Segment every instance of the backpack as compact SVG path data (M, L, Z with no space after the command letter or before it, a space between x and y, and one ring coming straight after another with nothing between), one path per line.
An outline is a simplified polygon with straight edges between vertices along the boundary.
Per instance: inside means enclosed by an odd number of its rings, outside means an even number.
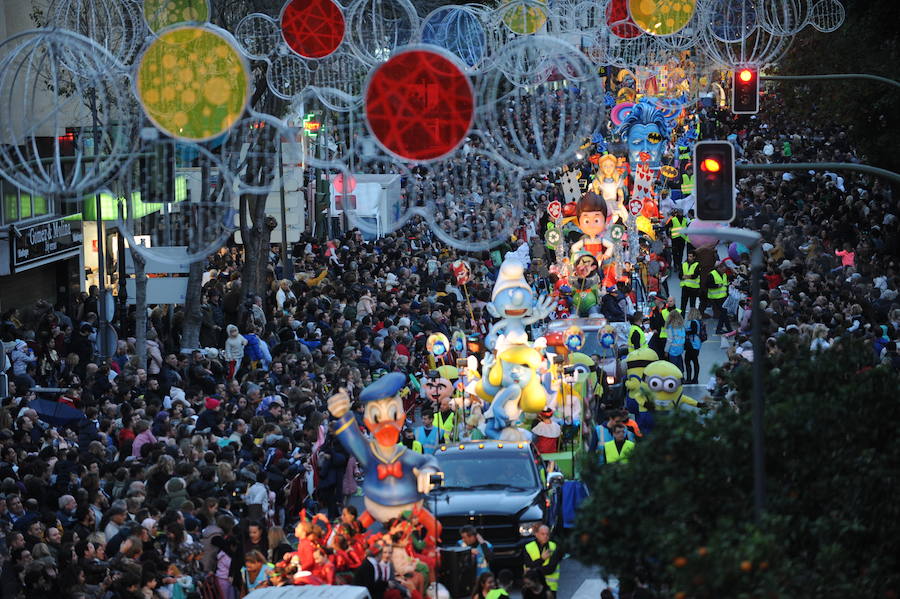
M705 324L701 321L697 321L699 326L699 336L701 343L708 340L708 335L707 330Z

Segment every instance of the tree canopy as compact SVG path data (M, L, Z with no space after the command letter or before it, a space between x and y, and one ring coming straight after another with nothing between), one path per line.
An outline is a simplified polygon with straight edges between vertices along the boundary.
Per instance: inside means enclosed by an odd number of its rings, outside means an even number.
M592 495L582 504L571 543L574 556L622 579L637 577L670 597L896 597L900 586L900 506L896 499L900 445L896 432L900 408L897 398L900 375L884 366L872 367L872 349L855 343L839 342L829 350L815 354L793 346L767 364L765 430L767 509L759 524L752 519L752 454L749 368L736 370L737 410L723 408L704 423L687 414L663 420L650 438L639 444L629 463L592 468L587 476Z

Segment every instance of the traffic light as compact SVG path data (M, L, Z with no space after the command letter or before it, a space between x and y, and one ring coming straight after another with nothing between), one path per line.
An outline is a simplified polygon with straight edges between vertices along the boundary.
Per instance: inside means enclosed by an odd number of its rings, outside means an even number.
M756 114L759 110L759 77L756 68L743 67L734 71L732 85L732 112L736 114Z
M731 222L735 216L735 201L734 190L735 180L734 149L729 141L702 141L695 144L694 151L696 217L704 221Z

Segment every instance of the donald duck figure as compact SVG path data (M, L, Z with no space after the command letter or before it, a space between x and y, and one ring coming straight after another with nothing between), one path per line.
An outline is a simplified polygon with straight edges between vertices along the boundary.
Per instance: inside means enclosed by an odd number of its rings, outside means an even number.
M332 425L336 435L343 445L357 460L364 473L363 490L366 510L359 519L366 529L375 521L385 523L407 511L412 512L435 539L439 536L438 523L429 512L422 508L424 495L431 490L430 476L438 471L437 461L433 456L416 453L397 443L405 420L405 415L400 392L408 379L403 373L390 373L367 386L360 395L360 401L365 405L364 422L373 437L370 441L362 435L350 410L350 398L343 389L328 400L328 410L337 419Z

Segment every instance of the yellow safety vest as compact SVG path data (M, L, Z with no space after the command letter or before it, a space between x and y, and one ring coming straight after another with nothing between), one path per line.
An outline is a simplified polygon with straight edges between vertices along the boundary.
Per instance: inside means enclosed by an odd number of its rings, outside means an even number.
M634 442L626 439L620 453L618 449L617 450L615 439L604 444L605 459L607 464L609 464L621 461L625 463L629 462L629 457L635 446Z
M721 299L727 296L728 279L726 274L720 274L718 271L714 270L710 273L716 285L709 288L707 293L708 299Z
M667 322L670 311L666 308L661 310L661 314L663 318L664 325L662 329L659 333L659 337L662 339L667 338L666 328L665 325ZM674 310L679 311L677 308Z
M695 181L694 176L686 174L682 174L682 179L681 190L683 195L687 196L693 193L695 188Z
M680 219L673 216L671 220L672 224L672 239L687 239L687 238L684 232L688 224L688 219L684 217Z
M545 579L550 590L555 593L558 587L560 568L558 563L555 571L551 574L545 575ZM534 561L539 560L541 553L537 541L531 541L526 545L525 549L529 557ZM551 555L556 552L556 543L552 541L549 541L548 545ZM542 565L548 565L550 560L543 560Z
M443 430L446 435L446 439L450 439L451 434L453 430L455 412L450 412L445 421L440 411L439 411L434 414L434 426Z
M696 272L699 265L698 261L691 264L692 263L682 262L682 275L680 285L682 287L698 289L700 285L699 280L699 274Z
M628 334L628 342L629 350L633 351L641 347L644 347L647 343L645 334L642 328L632 324ZM634 347L632 340L633 335L636 330L639 334L639 345Z

